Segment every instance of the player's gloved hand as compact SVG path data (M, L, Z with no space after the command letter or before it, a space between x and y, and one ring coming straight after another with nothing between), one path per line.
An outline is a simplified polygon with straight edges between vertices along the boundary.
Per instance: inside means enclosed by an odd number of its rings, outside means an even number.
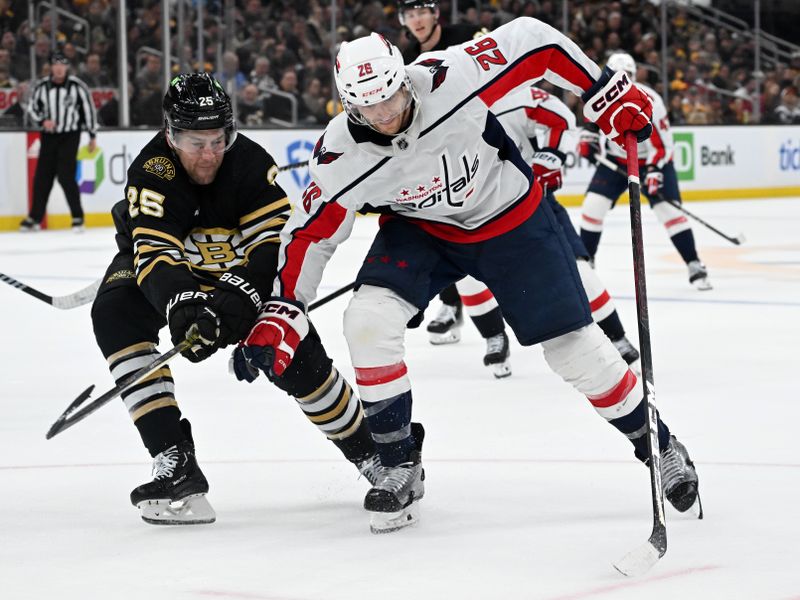
M645 186L647 190L647 194L652 196L659 193L659 192L663 187L664 178L663 173L659 168L653 165L649 165L645 177Z
M210 305L220 318L220 333L217 346L222 347L240 342L247 336L254 324L262 305L261 298L257 290L246 278L247 272L245 268L237 266L222 275L219 279L217 287L212 296Z
M583 130L580 135L578 146L578 154L593 164L597 164L596 156L599 152L600 146L599 134L593 131Z
M274 349L270 346L247 346L240 344L233 352L229 362L229 371L240 381L246 381L251 384L259 375L263 371L268 374L274 362Z
M624 148L624 134L630 130L635 133L639 142L646 140L652 132L652 102L648 95L632 82L628 74L623 71L614 72L606 66L597 82L581 96L584 103L584 115L590 121L597 124L603 133L613 141Z
M291 362L298 346L309 332L309 322L301 305L284 298L274 297L267 301L253 328L242 345L249 348L258 347L271 347L274 351L274 359L271 364L272 370L277 376L281 376Z
M183 351L182 355L192 362L200 362L215 352L220 331L219 326L219 320L216 313L210 305L208 294L200 291L187 291L177 293L167 304L167 319L173 344L177 345L186 339L190 333L198 336L193 346Z
M565 156L560 151L550 148L544 148L533 155L532 162L532 168L535 176L545 192L551 192L560 188L562 184L562 168Z

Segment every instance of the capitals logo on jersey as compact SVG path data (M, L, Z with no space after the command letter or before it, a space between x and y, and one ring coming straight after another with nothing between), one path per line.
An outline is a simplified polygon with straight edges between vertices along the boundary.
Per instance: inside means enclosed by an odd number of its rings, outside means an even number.
M319 139L316 144L313 151L313 156L319 165L329 164L341 157L343 153L328 152L324 145L324 133Z
M454 207L462 207L464 203L475 191L474 180L480 164L478 153L471 160L466 153L461 155L455 166L446 153L440 156L440 165L439 172L426 181L410 186L404 187L393 193L393 200L398 204L416 209L427 209L444 202L448 205Z
M421 66L428 67L430 72L433 76L432 81L431 92L435 91L439 87L440 87L445 80L449 66L444 66L444 61L442 60L430 58L415 64L417 64Z

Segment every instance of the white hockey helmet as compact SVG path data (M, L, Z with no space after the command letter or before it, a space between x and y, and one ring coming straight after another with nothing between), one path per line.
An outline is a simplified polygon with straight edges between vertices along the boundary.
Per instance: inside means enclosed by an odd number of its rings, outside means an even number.
M626 53L619 52L611 55L608 59L606 65L614 71L623 71L629 74L632 80L635 80L636 72L637 69L636 64L632 56Z
M416 98L410 80L406 74L403 58L398 48L393 45L380 34L373 33L368 37L359 38L351 42L342 42L335 64L335 81L344 108L350 118L361 124L369 124L360 113L359 107L372 106L389 99L405 85L409 92L409 102Z

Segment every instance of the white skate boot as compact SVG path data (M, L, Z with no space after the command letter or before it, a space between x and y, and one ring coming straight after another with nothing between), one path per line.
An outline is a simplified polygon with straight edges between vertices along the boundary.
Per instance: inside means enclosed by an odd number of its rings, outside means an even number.
M483 359L484 365L490 368L494 376L499 379L507 377L512 374L509 358L510 354L508 335L504 331L497 335L486 339L487 346L486 353Z
M689 262L687 265L689 274L689 282L697 288L698 290L705 291L713 289L713 287L708 279L708 273L705 265L698 260Z
M463 323L463 308L461 304L454 306L443 303L437 315L427 326L427 330L430 336L430 344L437 345L450 344L459 342L461 338L460 330Z

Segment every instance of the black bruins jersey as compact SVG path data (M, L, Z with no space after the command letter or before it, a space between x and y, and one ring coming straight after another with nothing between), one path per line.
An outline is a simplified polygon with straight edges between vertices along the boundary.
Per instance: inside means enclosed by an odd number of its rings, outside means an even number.
M432 48L427 51L435 51L442 50L485 35L487 31L474 25L462 24L440 26L441 30L441 36L439 42ZM410 43L403 52L404 63L408 64L417 59L421 53L421 46L411 33L407 33L410 39Z
M241 134L226 154L214 181L206 186L193 183L166 141L164 133L160 132L144 148L129 168L125 200L118 202L112 210L117 231L117 244L121 252L132 254L137 284L154 307L163 313L170 298L180 291L210 289L221 275L234 267L256 287L263 298L269 297L276 272L279 234L289 215L289 203L285 192L275 182L278 170L273 158L258 144Z

